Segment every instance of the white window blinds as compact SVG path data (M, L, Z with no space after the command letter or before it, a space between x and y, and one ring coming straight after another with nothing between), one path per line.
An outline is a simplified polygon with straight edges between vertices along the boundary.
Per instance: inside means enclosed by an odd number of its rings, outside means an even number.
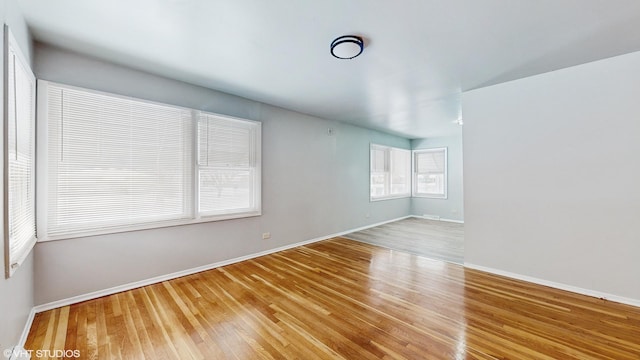
M38 86L41 121L39 155L42 160L40 167L39 198L38 229L48 240L252 216L261 215L260 180L261 123L184 108L41 81Z
M391 168L390 177L391 175L390 184L391 195L409 195L411 192L411 151L397 148L390 148L390 162Z
M435 149L414 150L414 196L419 196L441 198L446 198L447 168L447 148L439 148Z
M9 30L5 28L5 43L7 47L5 63L7 76L5 89L7 98L5 135L5 184L7 196L5 214L7 227L5 236L8 243L8 260L6 264L6 275L11 276L27 256L36 240L35 213L35 78Z
M370 152L370 194L371 198L379 198L388 194L388 164L386 148L374 145L372 144Z
M259 143L260 123L229 118L213 114L201 113L198 122L198 143L199 211L202 216L226 214L238 212L250 212L259 210L260 181L257 166L259 162Z
M377 200L389 198L404 197L410 196L411 190L411 174L410 170L411 162L411 152L408 150L373 144L370 149L370 196L372 200Z
M49 236L107 230L172 220L192 218L193 151L192 110L49 84L48 89L48 196L47 231Z

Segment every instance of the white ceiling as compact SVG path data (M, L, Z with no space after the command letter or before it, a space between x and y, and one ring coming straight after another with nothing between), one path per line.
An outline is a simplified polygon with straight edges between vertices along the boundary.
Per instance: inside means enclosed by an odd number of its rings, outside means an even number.
M640 50L640 0L280 0L20 0L20 5L36 39L124 65L328 119L339 120L412 138L443 135L456 130L454 123L460 115L460 92L629 52ZM365 37L366 48L361 56L352 60L337 60L329 54L329 45L334 38L348 33Z

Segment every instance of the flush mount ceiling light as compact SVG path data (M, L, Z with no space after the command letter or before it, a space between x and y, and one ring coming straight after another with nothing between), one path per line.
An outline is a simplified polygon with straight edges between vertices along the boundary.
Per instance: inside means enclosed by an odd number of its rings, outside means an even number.
M364 46L362 38L358 36L350 35L341 36L332 41L331 46L331 54L335 57L339 59L351 59L356 57L362 53Z

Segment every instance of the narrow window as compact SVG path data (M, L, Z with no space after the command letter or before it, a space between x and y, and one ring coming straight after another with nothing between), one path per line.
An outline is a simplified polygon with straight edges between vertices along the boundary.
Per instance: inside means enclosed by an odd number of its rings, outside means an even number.
M259 143L260 123L220 116L215 114L201 113L199 118L198 135L198 146L199 212L200 216L223 216L238 213L260 213L260 194Z
M413 196L419 197L442 198L447 198L447 148L433 148L435 149L413 150L414 164Z
M5 94L4 151L5 159L4 178L5 200L5 252L6 256L5 265L5 272L7 277L11 277L30 252L36 240L35 215L35 78L25 58L8 28L5 25Z

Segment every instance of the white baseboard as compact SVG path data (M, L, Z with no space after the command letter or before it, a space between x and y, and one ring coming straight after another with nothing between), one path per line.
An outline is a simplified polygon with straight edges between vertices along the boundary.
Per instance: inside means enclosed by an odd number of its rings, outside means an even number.
M455 223L464 224L464 221L462 220L458 220L450 219L440 218L440 221L447 222Z
M410 215L409 217L424 219L431 220L456 223L464 224L464 221L462 220L447 219L439 217L440 216L422 215L423 216L417 215Z
M89 300L157 283L201 272L247 260L274 253L328 239L345 235L349 233L363 230L384 224L408 218L408 216L398 218L369 225L353 229L287 245L255 253L193 268L130 283L67 298L35 306L32 313L37 313ZM27 334L30 327L30 322L26 330Z
M593 290L586 289L570 285L555 282L519 274L497 269L473 264L465 262L464 267L503 276L554 288L601 299L633 306L640 307L640 300L628 298Z
M33 308L32 308L29 314L23 330L19 339L18 347L19 346L23 348L25 344L32 324L36 313L35 307Z

